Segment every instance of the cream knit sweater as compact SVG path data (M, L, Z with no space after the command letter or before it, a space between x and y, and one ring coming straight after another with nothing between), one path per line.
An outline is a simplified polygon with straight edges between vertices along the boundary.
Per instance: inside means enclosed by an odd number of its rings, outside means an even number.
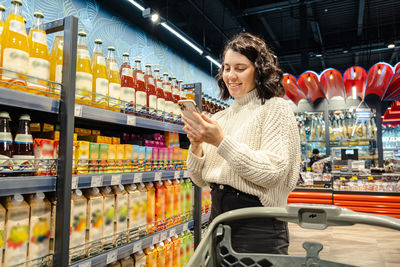
M299 176L300 166L300 139L295 117L287 101L282 98L274 97L268 100L262 105L256 94L256 90L253 90L244 96L236 99L230 107L214 115L213 119L217 121L223 130L225 137L218 147L203 142L203 157L198 157L189 150L188 163L188 172L194 183L201 187L213 183L229 185L241 191L258 197L264 206L286 206L289 193L294 189Z

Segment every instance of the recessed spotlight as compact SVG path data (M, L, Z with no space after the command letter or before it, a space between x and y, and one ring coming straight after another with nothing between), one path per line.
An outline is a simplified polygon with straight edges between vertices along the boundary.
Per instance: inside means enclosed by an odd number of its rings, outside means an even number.
M322 57L322 54L316 54L316 57Z
M151 21L155 23L156 22L159 20L159 16L158 13L155 13L151 15Z
M395 48L395 44L394 43L388 44L387 48L388 47L389 48Z
M343 53L348 53L348 50L344 50Z

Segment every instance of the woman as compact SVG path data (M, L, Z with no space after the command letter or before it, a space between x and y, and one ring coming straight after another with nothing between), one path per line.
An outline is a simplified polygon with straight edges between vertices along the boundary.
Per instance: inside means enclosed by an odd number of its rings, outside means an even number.
M189 175L199 187L210 185L212 201L211 220L223 212L241 208L263 206L267 207L287 205L288 196L295 186L299 176L300 164L300 140L295 117L288 103L283 99L282 72L279 68L275 57L263 40L248 33L243 33L234 37L227 43L223 53L223 65L216 77L218 82L222 99L234 98L234 102L230 107L216 114L212 118L192 112L194 119L183 117L184 129L191 143L188 160ZM229 224L232 229L232 246L235 251L240 252L287 254L289 242L287 223L270 218L238 220Z

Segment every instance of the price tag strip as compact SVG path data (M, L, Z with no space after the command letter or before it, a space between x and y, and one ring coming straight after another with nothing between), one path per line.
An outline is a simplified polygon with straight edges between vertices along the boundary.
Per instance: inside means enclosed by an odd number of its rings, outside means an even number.
M162 177L162 172L155 172L155 176L154 180L156 181L160 181Z
M135 173L133 179L133 183L138 183L142 182L143 178L143 173Z
M176 179L180 178L180 171L175 171L174 174L174 179Z
M77 117L82 117L83 109L82 105L75 104L77 105L75 105L74 116Z
M114 250L107 254L107 257L106 264L110 264L117 261L118 260L117 255L118 257L118 250Z
M101 187L103 184L103 177L102 175L100 176L92 176L91 183L91 187Z
M142 241L139 241L135 242L133 247L132 254L137 252L141 250L142 250Z
M91 261L89 261L91 260L87 261L78 265L78 267L91 267Z
M183 231L182 229L183 232L188 230L188 223L185 223L183 226Z
M78 176L72 176L71 188L73 189L77 189L78 187Z
M153 245L158 243L160 238L160 234L155 234L152 239L152 243Z
M176 231L175 228L173 229L171 229L169 233L169 237L172 237L176 235Z
M127 115L127 120L126 124L132 126L136 126L136 116L131 115Z
M163 241L167 239L168 237L167 233L168 235L167 231L165 231L161 233L160 237L160 241Z
M122 176L121 174L114 174L116 175L112 175L111 180L111 185L117 185L121 184Z
M183 176L183 178L189 178L188 172L189 171L185 170Z

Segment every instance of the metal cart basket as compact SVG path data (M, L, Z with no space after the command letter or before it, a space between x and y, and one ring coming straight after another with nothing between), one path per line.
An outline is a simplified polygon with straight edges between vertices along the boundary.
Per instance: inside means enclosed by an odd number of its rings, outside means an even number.
M321 266L334 267L338 266L342 267L353 266L336 262L320 259L319 252L323 249L323 245L317 242L304 242L303 245L306 251L305 257L288 255L268 254L238 253L233 250L231 246L231 230L229 226L224 223L236 220L248 218L273 217L279 220L295 223L304 228L322 230L330 226L347 226L357 224L366 224L400 230L400 219L357 212L344 208L328 205L306 204L292 204L285 207L261 207L240 209L231 211L220 215L214 219L187 266L194 267L241 266L249 266L254 267L258 266L297 267L317 267ZM217 237L221 241L217 243Z

